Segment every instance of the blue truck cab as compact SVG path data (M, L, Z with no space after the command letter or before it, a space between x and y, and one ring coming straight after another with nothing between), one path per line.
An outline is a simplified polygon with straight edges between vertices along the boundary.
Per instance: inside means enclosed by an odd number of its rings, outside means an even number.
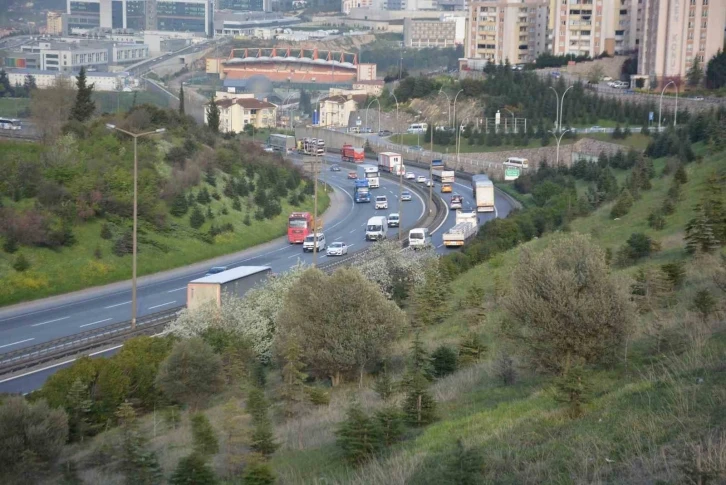
M368 180L364 179L356 179L355 182L354 194L354 199L356 203L369 202L371 201L369 184Z

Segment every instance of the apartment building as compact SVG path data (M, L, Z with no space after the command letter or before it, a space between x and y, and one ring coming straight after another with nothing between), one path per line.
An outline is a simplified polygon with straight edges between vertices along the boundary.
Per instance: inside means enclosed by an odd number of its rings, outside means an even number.
M265 100L256 99L254 94L250 93L245 93L237 94L217 91L215 98L215 102L220 111L220 131L224 133L239 133L243 132L246 125L251 125L256 129L270 128L275 126L277 111L276 105ZM205 117L205 123L207 122L206 115Z
M663 78L684 78L697 56L703 66L724 46L724 30L726 26L726 0L643 0L641 27L641 34L638 53L638 64L639 74L647 76L660 85Z
M474 0L469 4L469 24L465 50L467 59L485 59L489 62L502 63L508 60L512 64L531 62L540 54L545 52L547 46L548 0Z
M549 17L550 43L549 50L555 55L569 55L578 56L587 55L594 57L605 52L610 55L625 53L636 45L634 38L637 21L637 12L638 0L550 0Z
M443 16L438 20L415 20L411 18L405 18L403 27L404 43L405 47L415 48L438 47L442 48L449 47L454 47L463 43L465 30L465 17L457 17L449 15Z
M203 33L209 36L212 31L212 0L67 0L68 29L72 32L90 30L96 28L173 31Z
M64 20L62 12L49 11L46 15L46 33L49 35L55 35L59 36L64 34Z

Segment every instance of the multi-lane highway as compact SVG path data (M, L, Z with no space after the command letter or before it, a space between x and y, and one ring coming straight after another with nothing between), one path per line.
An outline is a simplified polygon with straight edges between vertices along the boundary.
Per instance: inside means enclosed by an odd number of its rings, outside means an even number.
M0 309L0 354L82 331L128 320L131 312L130 282L129 281ZM268 265L275 272L283 272L300 261L310 264L313 257L311 253L303 253L300 245L289 245L285 237L265 244L210 261L140 278L138 293L139 317L186 304L186 282L204 275L209 266ZM347 179L348 165L343 163L341 172L329 172L328 165L339 162L339 155L326 155L325 180L332 188L331 207L324 217L324 230L328 242L344 241L355 251L373 243L365 242L364 227L369 217L402 211L404 226L409 229L425 212L425 198L415 192L412 201L398 203L398 182L381 178L381 188L372 190L372 195L387 195L390 209L376 211L373 204L355 204L352 199L352 181ZM38 387L55 368L11 379L0 379L0 392L27 392ZM496 196L496 213L480 215L481 224L494 217L505 217L512 208L507 198ZM454 224L453 212L433 234L433 241L438 251L447 251L442 245L442 234ZM471 188L466 181L456 181L455 191L465 197L464 209L472 209L474 205ZM319 253L318 264L333 259ZM441 197L438 184L434 189L434 197ZM416 174L426 175L424 170L412 168ZM448 204L448 194L443 198Z

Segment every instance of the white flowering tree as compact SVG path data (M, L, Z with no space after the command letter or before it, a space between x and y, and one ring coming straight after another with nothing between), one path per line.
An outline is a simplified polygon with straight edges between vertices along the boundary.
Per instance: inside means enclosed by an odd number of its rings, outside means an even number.
M223 297L221 308L212 303L191 311L185 309L166 331L182 338L189 338L199 336L209 327L217 327L244 336L262 359L267 360L271 357L271 348L275 333L275 322L289 290L299 278L305 268L301 263L287 272L268 279L249 291L241 298L232 296Z
M410 249L402 249L397 241L388 241L384 240L375 244L369 252L356 258L353 264L366 278L376 283L387 298L396 300L400 303L401 299L397 294L397 290L407 294L411 289L424 283L426 275L426 269L437 256L433 249L414 250Z

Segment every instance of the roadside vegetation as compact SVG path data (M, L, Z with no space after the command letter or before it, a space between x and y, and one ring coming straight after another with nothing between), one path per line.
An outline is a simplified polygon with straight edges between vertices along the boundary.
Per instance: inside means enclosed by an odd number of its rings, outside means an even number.
M52 89L38 90L39 99L32 98L31 106L40 109L40 99L54 107L38 126L44 137L41 144L2 142L0 193L0 277L6 284L0 285L0 306L126 279L130 274L132 244L131 235L133 204L133 145L129 137L106 127L107 122L136 133L165 128L166 133L138 138L139 178L139 274L148 274L227 254L271 240L286 233L286 217L292 210L311 210L313 185L300 171L277 155L266 153L253 144L216 134L176 111L141 104L123 115L94 117L93 91L87 92L80 107L73 95L81 91L62 85ZM319 210L327 208L328 194L320 193Z
M328 275L302 265L221 306L182 314L162 338L136 338L110 359L83 359L51 376L41 389L25 398L6 398L0 409L0 447L18 443L1 469L4 480L54 484L57 477L75 483L347 483L351 484L580 483L719 483L726 479L726 396L724 392L726 284L726 204L723 136L726 117L716 113L693 118L685 127L656 136L644 154L632 150L567 167L542 167L517 179L509 188L527 204L509 217L488 222L464 249L439 258L431 251L401 252L392 241L379 244L376 258L361 259ZM29 435L24 422L38 424Z

